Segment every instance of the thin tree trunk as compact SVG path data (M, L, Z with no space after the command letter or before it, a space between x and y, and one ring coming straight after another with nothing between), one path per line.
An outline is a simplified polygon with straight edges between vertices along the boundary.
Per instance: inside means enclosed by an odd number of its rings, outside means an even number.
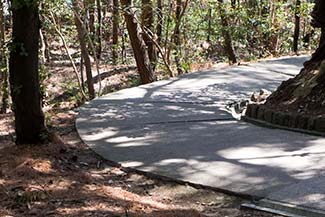
M42 64L45 64L47 61L45 51L46 53L46 47L44 39L44 36L42 31L41 28L39 32L40 36L41 48L40 47L41 53Z
M162 37L163 23L164 16L163 11L163 0L157 0L157 11L158 9L157 16L157 28L156 26L157 43L161 46Z
M210 7L209 6L207 16L208 22L207 37L207 42L209 43L211 42L212 26L212 8Z
M44 115L41 106L41 98L39 81L38 66L39 34L39 17L38 4L34 2L28 4L22 1L22 5L16 8L13 5L12 10L13 29L12 32L13 44L15 45L15 49L11 49L9 66L11 93L15 116L16 144L37 144L42 142L48 134L45 126Z
M166 32L165 37L164 48L166 52L165 53L165 58L167 61L169 65L170 63L170 46L168 46L169 30L169 28L171 20L172 7L173 5L172 6L172 2L173 1L169 0L169 6L168 13L166 17L167 17Z
M85 90L85 86L84 81L85 83L84 78L84 70L83 72L84 68L84 62L82 54L80 57L80 76L82 84L82 88L84 92Z
M119 5L119 0L113 0L113 25L112 29L113 33L112 40L112 58L114 66L116 63L117 65L118 53L118 42L119 36L118 38L119 30L119 9L118 11Z
M51 21L54 26L55 31L56 31L60 38L63 44L64 48L72 66L76 77L78 82L79 89L83 99L85 99L87 98L85 92L84 92L82 87L82 83L79 76L77 68L71 55L69 51L68 46L64 37L61 31L59 26L57 24L54 16L52 12L50 10L49 14L50 12Z
M85 6L88 11L89 17L89 21L88 23L89 27L89 31L92 37L96 36L95 35L95 8L94 10L95 4L95 0L86 0L87 4Z
M78 19L79 14L78 16L77 14L81 7L80 2L77 1L79 0L74 0L73 2L75 17L75 24L77 29L80 46L81 50L81 54L84 60L85 68L86 69L87 85L90 99L96 98L95 97L95 93L92 73L90 56L87 48L86 33L83 27L80 19Z
M181 18L182 4L182 0L176 0L176 23L174 31L174 41L176 50L175 59L177 70L178 75L183 74L183 69L182 69L180 60L181 56L181 43L180 28ZM182 9L185 10L185 9L186 8Z
M101 0L96 0L97 4L97 13L98 23L96 33L96 51L97 59L100 60L102 51L102 9Z
M153 40L152 42L153 37L154 36L150 34L153 32L153 14L152 1L150 0L142 0L142 7L141 24L144 30L145 28L146 32L146 33L142 35L143 37L143 39L147 47L148 55L153 72L154 71L156 66L157 56L157 52L154 45Z
M5 26L4 9L4 5L2 1L3 0L0 0L0 86L0 90L2 93L2 100L1 98L2 103L1 104L0 113L6 113L8 106L9 91L8 88L8 78L7 63L7 59L5 47ZM1 81L2 78L2 83Z
M297 55L298 51L298 46L300 31L300 8L301 2L300 0L296 0L295 13L295 25L293 41L293 50Z
M138 24L135 18L135 14L132 8L131 9L132 4L131 0L121 0L121 4L123 7L123 14L126 22L127 28L129 34L130 40L137 66L140 76L142 84L150 83L156 80L155 79L155 78L152 68L151 68L145 43L144 43L143 39L140 34L141 33L141 29Z
M229 61L233 64L237 63L237 59L233 45L232 40L230 33L228 29L229 28L229 24L225 9L223 8L224 0L218 0L219 2L218 7L219 5L219 10L220 14L222 29L222 33L224 40L224 47L226 52L228 56Z

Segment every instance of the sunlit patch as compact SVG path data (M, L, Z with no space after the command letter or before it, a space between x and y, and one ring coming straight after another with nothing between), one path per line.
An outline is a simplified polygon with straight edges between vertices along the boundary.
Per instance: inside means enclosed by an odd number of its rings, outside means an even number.
M122 162L122 165L125 167L138 167L143 165L143 163L138 161L129 161L125 162Z
M323 194L317 193L313 193L315 194L311 194L305 195L299 198L302 201L308 201L309 203L311 202L315 202L319 203L320 201L324 201L325 199L325 195Z
M152 145L153 141L157 140L160 136L161 138L161 133L151 133L153 134L142 136L137 137L121 136L107 139L106 142L109 143L118 144L114 147L130 147L147 146ZM146 142L146 141L150 141L151 142Z
M311 144L306 147L299 150L292 151L288 151L283 148L277 146L271 147L249 147L226 149L216 153L227 159L236 160L241 163L256 165L266 165L270 167L280 168L285 171L291 173L291 177L292 176L298 179L307 179L312 177L318 173L318 171L322 170L322 166L324 161L325 153L325 147L318 142L314 141L309 143Z
M47 160L37 160L36 162L35 160L31 166L33 169L39 172L44 173L51 174L49 173L53 172L52 165L51 161Z
M91 134L92 133L85 134L83 135L83 139L86 141L95 141L103 139L109 138L117 134L119 132L114 128L106 128L101 130L98 132L97 130L96 132Z

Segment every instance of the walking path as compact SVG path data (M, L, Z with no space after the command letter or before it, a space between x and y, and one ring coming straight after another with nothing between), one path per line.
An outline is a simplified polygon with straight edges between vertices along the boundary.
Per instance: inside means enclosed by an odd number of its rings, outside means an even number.
M248 98L253 91L257 91L262 88L273 90L284 80L298 73L307 56L284 58L259 62L245 66L240 66L217 69L189 74L176 78L124 90L103 96L90 102L81 108L77 120L77 129L82 139L96 152L105 158L120 163L124 166L181 180L259 197L325 210L325 142L324 138L276 129L268 129L233 119L227 110L226 105L231 102Z

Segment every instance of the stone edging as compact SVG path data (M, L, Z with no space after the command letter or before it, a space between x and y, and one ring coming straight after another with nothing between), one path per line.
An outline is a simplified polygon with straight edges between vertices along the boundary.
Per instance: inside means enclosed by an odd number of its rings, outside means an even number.
M244 117L243 115L243 120L256 124L261 125L272 128L278 128L292 131L314 135L321 136L325 136L325 117L314 117L296 114L291 114L283 112L274 111L270 109L265 108L262 104L248 104L246 112Z

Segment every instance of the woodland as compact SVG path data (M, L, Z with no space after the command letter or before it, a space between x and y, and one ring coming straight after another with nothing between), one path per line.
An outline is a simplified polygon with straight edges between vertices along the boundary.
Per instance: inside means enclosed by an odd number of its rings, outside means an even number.
M274 216L270 214L249 210L240 210L239 205L243 198L175 182L142 175L132 171L127 171L93 153L79 138L74 125L77 113L74 109L99 96L122 89L173 77L214 66L243 64L260 59L288 55L313 54L299 75L285 82L266 100L265 107L293 112L303 112L309 115L324 115L323 104L325 97L322 67L322 62L325 57L324 31L325 25L325 1L318 0L140 0L0 0L0 216L208 216L212 213L216 216ZM308 91L297 97L295 90L302 82Z

